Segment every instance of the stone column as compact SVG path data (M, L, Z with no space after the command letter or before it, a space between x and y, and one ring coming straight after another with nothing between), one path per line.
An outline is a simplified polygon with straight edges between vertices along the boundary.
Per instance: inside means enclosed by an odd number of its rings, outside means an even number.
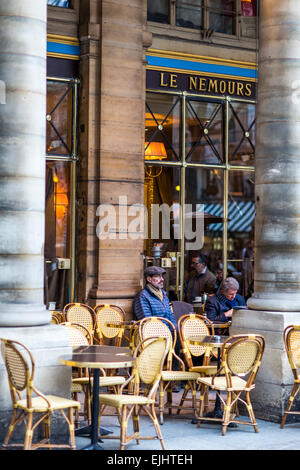
M145 98L145 63L144 50L146 22L146 2L142 0L128 0L125 5L122 0L102 0L101 5L100 49L101 53L100 86L100 173L97 182L100 190L98 204L108 204L116 209L116 239L98 239L98 259L96 284L89 294L89 303L111 303L121 305L131 317L132 298L141 287L143 239L136 240L129 234L123 233L120 226L124 221L123 216L131 204L144 204L144 120ZM91 180L97 177L90 174ZM94 209L96 214L97 205Z
M283 331L287 325L295 323L300 324L300 226L299 222L300 206L300 108L299 104L300 72L300 17L299 2L295 0L285 0L278 2L267 0L260 0L259 54L258 65L259 70L256 136L256 167L255 272L254 294L248 301L248 306L251 310L239 312L233 316L232 333L243 333L247 331L257 331L265 336L267 344L254 395L255 403L258 415L266 419L280 421L293 381L291 371L287 361L283 343Z
M45 149L46 82L46 28L47 6L46 0L11 0L0 2L0 195L0 338L4 337L24 343L32 351L36 365L35 386L43 393L70 397L71 377L71 369L60 365L58 359L60 355L70 352L65 327L50 324L50 313L46 310L43 301L44 261ZM0 355L0 442L5 436L11 417L12 406L4 364ZM57 415L53 422L52 432L57 440L65 436L67 430L61 418ZM21 425L20 431L24 440L24 429Z
M0 326L20 326L41 325L49 323L50 316L44 305L43 299L44 267L44 224L45 162L43 157L45 153L46 66L46 0L12 0L0 3L0 79L5 92L4 103L0 105Z

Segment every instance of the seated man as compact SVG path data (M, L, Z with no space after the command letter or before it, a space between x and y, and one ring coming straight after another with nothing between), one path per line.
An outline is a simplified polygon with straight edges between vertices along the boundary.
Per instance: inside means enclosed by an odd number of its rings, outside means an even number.
M177 324L170 306L170 302L165 291L163 289L164 280L163 276L166 272L163 268L156 266L150 266L145 269L144 273L146 284L144 288L134 297L133 304L133 310L137 320L144 318L144 317L155 316L161 317L171 321L177 330Z
M246 303L244 299L241 295L237 294L239 288L239 284L236 278L228 277L222 281L218 290L216 294L208 297L205 306L205 311L209 320L216 321L225 323L231 319L232 315L233 309L241 306L245 307Z
M207 266L207 259L205 255L201 254L192 258L191 267L196 271L188 280L185 286L185 302L191 303L195 298L200 296L204 293L209 294L214 292L216 279L214 275L209 270Z

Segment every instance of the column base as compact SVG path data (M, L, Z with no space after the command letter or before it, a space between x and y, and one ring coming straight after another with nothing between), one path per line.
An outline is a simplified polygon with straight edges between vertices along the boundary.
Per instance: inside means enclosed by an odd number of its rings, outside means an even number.
M45 305L37 304L25 304L0 303L0 328L3 327L7 328L14 327L33 327L39 325L49 325L51 319L51 315L50 311L46 310Z
M50 325L46 326L37 327L4 328L0 327L0 338L6 338L20 342L29 348L33 355L35 366L34 386L43 393L61 396L67 398L71 398L71 367L64 366L59 363L58 358L63 355L71 353L72 349L69 345L68 336L66 328L58 325ZM12 403L8 385L8 380L6 370L1 355L0 358L0 441L2 442L6 434L11 419L12 409ZM51 421L51 434L56 442L67 442L69 437L68 429L64 421L59 412L55 413ZM24 426L17 426L12 440L24 442ZM37 428L36 435L37 437L39 432Z
M284 413L293 384L293 374L286 355L283 338L283 333L286 326L293 324L300 324L300 312L279 312L248 310L240 310L233 313L230 335L240 334L255 333L263 335L266 341L266 346L259 371L258 372L255 383L255 388L251 393L251 399L254 411L256 417L268 421L280 423ZM300 401L300 395L294 400L293 409L299 409ZM300 417L289 415L286 422L299 421Z

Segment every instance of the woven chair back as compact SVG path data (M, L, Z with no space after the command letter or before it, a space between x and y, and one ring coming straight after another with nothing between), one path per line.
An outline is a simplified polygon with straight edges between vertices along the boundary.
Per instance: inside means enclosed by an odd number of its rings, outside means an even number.
M23 391L27 387L28 381L30 378L30 371L29 366L26 360L21 352L16 345L23 346L18 343L6 340L2 340L2 344L1 349L3 360L4 360L10 384L18 391Z
M254 382L258 370L260 366L261 361L265 346L265 340L263 336L252 334L250 335L235 335L230 337L223 343L222 350L222 364L224 368L228 387L231 387L231 376L248 376L247 381L247 387L251 386Z
M153 384L159 381L160 375L169 345L166 338L148 338L142 341L138 347L137 347L135 355L137 358L134 368L135 372L138 376L135 380L139 379L138 380L148 385ZM151 392L149 389L149 395Z
M207 322L204 318L199 315L193 314L187 314L189 315L182 316L179 321L178 326L181 341L188 350L192 356L198 357L203 355L206 351L206 347L199 345L189 343L189 338L196 335L200 335L207 336L214 333L210 332Z
M291 330L290 328L287 338L287 350L290 357L296 367L299 368L300 366L300 326L296 326L294 324Z
M100 337L104 337L110 339L118 337L122 337L124 332L124 328L107 326L107 324L119 324L125 321L125 313L120 307L113 305L98 305L94 308L96 319L97 331Z
M93 332L94 328L94 313L92 308L87 305L78 303L69 304L64 307L64 315L67 322L81 324L91 332Z
M66 323L68 322L60 324L63 326L67 326L69 341L70 346L74 347L78 346L87 345L91 344L91 341L89 341L89 334L88 330L83 327L82 325L69 323Z
M235 375L247 375L253 368L257 360L258 355L260 350L260 346L258 342L250 339L246 339L241 341L237 342L230 347L227 353L227 363L230 371Z
M52 314L50 323L53 324L60 324L59 318L55 315Z

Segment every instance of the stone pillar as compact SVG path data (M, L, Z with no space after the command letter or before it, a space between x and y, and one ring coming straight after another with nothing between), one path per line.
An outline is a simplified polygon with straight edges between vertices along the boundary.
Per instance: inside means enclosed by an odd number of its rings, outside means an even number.
M46 0L29 0L25 2L20 0L13 0L0 3L0 78L5 90L5 103L0 105L0 326L27 326L49 324L50 314L45 308L43 300L44 268L44 224L45 162L43 157L45 153L46 68Z
M46 0L11 0L7 2L0 2L0 88L6 92L0 96L0 336L19 341L27 346L32 351L36 364L35 386L44 393L70 397L71 368L59 365L58 356L70 352L65 327L49 324L52 315L45 308L43 300L44 266L45 147L46 83L46 30L47 4ZM6 433L10 418L12 406L4 364L0 355L0 442ZM58 416L54 423L52 431L56 438L65 437L67 430ZM20 430L24 439L24 429L21 425Z
M300 324L300 227L299 223L300 205L300 111L298 91L300 86L300 17L299 2L295 0L285 0L278 2L267 0L260 0L259 51L258 66L259 70L256 136L256 167L255 196L256 200L255 237L255 279L254 294L248 301L249 311L239 312L233 316L232 333L243 333L247 331L257 331L265 336L267 345L254 395L256 407L260 416L267 419L280 421L293 380L283 345L283 331L287 325L295 323Z
M89 304L114 303L123 307L131 318L132 298L141 287L143 239L135 240L130 234L122 233L119 220L131 204L144 204L144 120L145 98L145 62L144 51L146 20L146 2L142 0L130 0L125 3L121 0L101 0L100 50L101 58L100 81L100 173L97 182L100 190L98 204L110 204L116 209L116 239L98 239L98 259L96 284L89 294ZM97 175L91 175L92 180ZM97 205L94 209L96 215Z

